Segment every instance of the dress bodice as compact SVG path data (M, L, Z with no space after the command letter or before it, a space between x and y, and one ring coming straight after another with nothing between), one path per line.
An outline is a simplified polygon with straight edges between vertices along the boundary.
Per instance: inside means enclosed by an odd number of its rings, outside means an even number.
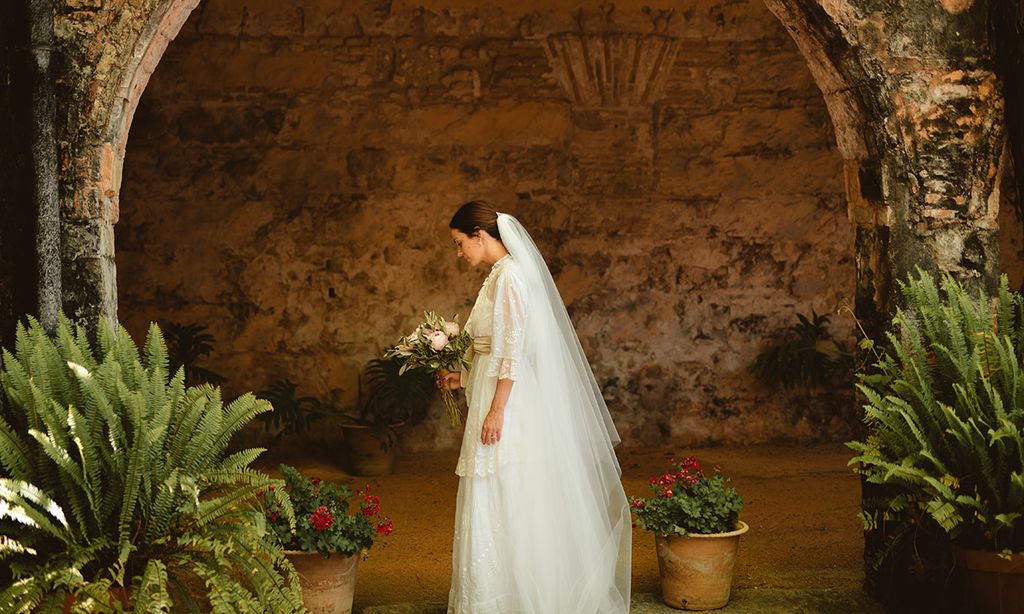
M512 257L507 254L496 262L482 284L465 328L474 339L475 354L484 354L487 358L481 364L489 376L514 380L522 357L523 341L523 331L526 316L525 289Z
M488 413L498 379L519 380L522 374L524 331L527 313L527 300L525 288L515 262L509 255L496 262L482 284L464 328L473 339L470 371L462 373L462 383L465 389L469 408L461 452L456 471L458 475L490 475L502 465L516 460L520 456L518 449L523 443L517 435L516 420L515 389L506 406L505 427L501 441L492 445L482 445L479 440L482 424Z

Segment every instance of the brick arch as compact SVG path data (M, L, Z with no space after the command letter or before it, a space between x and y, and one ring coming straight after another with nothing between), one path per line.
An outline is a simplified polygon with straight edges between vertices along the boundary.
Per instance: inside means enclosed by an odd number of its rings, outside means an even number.
M118 216L118 195L127 141L135 111L151 76L162 58L170 42L174 40L192 12L201 0L165 0L152 14L129 57L121 80L116 89L106 126L103 147L103 165L110 168L111 173L104 173L101 178L108 183L101 185L101 193L111 199L112 223L116 223Z
M97 9L98 16L82 11L63 18L70 23L58 43L65 58L66 99L72 102L57 121L62 124L63 153L62 188L63 310L68 316L92 329L102 321L115 322L117 315L116 276L114 262L113 227L119 218L119 194L126 144L133 116L149 79L167 48L201 0L151 0L134 12L119 8ZM108 40L134 41L126 45L109 44ZM95 34L87 38L79 32L95 30ZM91 78L81 79L76 75L87 71Z

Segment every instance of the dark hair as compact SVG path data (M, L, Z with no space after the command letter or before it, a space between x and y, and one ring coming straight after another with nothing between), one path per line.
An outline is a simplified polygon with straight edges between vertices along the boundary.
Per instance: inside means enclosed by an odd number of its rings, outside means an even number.
M463 204L455 213L450 222L449 227L457 230L471 237L476 236L480 230L484 230L494 238L500 240L497 222L497 212L487 201L475 200Z

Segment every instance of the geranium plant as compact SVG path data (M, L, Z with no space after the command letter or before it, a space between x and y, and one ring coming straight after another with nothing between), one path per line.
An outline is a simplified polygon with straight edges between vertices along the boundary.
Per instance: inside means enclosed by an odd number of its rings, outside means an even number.
M742 499L735 489L727 485L728 480L721 475L717 465L712 476L707 477L694 456L680 460L672 459L673 471L649 477L649 488L654 496L647 498L631 498L632 511L636 516L636 525L662 536L676 535L725 533L736 529L739 514L742 508Z
M285 549L319 553L326 559L333 553L349 555L369 549L378 535L390 535L394 526L390 519L381 515L379 497L372 494L370 485L354 494L347 486L324 482L318 478L307 478L291 466L279 465L288 491L284 494L271 488L260 493L268 522ZM289 497L295 514L294 528L282 511L285 506L284 497ZM349 514L352 499L358 499L358 510Z

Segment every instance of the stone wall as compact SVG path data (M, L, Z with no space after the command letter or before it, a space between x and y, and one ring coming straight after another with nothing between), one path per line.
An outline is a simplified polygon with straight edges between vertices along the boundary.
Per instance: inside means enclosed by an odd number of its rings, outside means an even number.
M515 8L335 10L334 3L309 0L286 10L273 3L209 0L196 10L165 54L142 99L129 138L116 234L120 317L138 335L150 319L206 323L218 339L214 368L229 377L229 391L257 388L282 376L298 381L305 392L349 404L360 365L414 324L421 308L467 314L483 271L467 272L458 265L445 226L454 208L467 198L484 197L522 218L546 255L623 436L632 445L670 438L688 444L845 437L851 422L849 397L840 394L829 403L781 394L758 383L746 369L776 330L795 322L795 312L831 313L853 301L853 232L845 211L841 162L822 97L788 34L759 1L724 4L707 1L673 15L619 3L613 15L577 15L573 5L529 12ZM637 34L677 36L675 59L663 67L656 101L585 101L560 87L576 56L553 57L549 33L582 32L612 46ZM454 445L455 435L425 426L420 445ZM840 314L833 328L848 339L853 321Z

